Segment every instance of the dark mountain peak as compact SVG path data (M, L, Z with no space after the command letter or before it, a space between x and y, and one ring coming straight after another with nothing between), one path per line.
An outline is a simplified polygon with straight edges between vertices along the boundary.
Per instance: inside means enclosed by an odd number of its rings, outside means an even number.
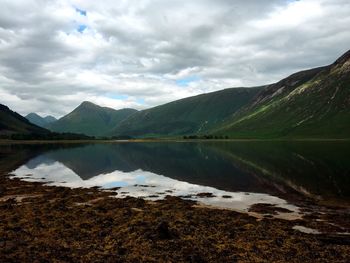
M117 110L112 108L100 106L88 101L84 101L76 108L71 112L53 123L47 126L49 128L53 131L58 132L69 132L89 135L92 136L103 136L116 125L121 121L125 119L136 112L136 110L130 109L125 109Z
M89 101L84 101L77 107L99 107L99 106Z
M79 113L96 112L100 111L104 108L100 106L88 101L83 101L79 106L74 109L72 113Z
M44 120L49 123L51 123L56 121L58 120L54 117L50 115L49 115L45 117L44 116Z
M343 64L349 61L350 61L350 50L349 50L345 53L334 62L334 64Z
M41 116L35 113L30 113L25 116L27 118L37 117L41 118Z
M35 113L30 113L24 117L27 119L32 123L38 126L46 128L44 127L50 123L52 123L58 120L52 116L41 117L39 114Z
M137 112L137 110L130 108L124 108L116 110L116 109L108 107L104 107L93 103L88 101L84 101L73 111L79 111L83 110L84 111L86 110L111 112L115 113L116 112Z

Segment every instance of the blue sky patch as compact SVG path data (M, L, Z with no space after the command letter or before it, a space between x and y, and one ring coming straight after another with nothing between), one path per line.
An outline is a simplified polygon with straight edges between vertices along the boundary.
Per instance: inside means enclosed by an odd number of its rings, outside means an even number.
M87 12L84 10L77 8L75 8L76 12L77 12L81 15L83 16L87 16Z
M143 104L145 104L145 100L143 98L139 98L135 101L139 104L145 105Z
M77 31L81 33L85 32L83 31L88 27L86 25L82 24L78 26Z
M128 98L128 96L126 95L115 94L111 94L107 96L110 98L120 100L124 100Z
M200 79L200 77L196 76L191 76L181 79L176 80L176 84L179 86L184 87L188 86L188 84L192 82L199 81Z

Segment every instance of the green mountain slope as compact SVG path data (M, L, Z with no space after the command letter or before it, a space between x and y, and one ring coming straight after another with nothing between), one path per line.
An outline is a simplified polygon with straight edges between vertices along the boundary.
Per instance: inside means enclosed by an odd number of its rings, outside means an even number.
M43 127L45 128L47 125L56 121L58 120L52 116L41 117L41 116L35 113L31 113L25 116L26 120L27 119L32 123L38 126Z
M275 84L268 86L257 95L252 104L245 108L230 119L219 128L214 130L214 133L237 138L350 138L350 51L346 53L334 63L328 66L297 73Z
M131 109L125 109L117 110L105 107L101 107L90 102L84 102L70 113L65 116L61 118L57 121L46 126L52 131L59 132L65 132L78 133L87 135L92 136L103 136L109 131L118 123L133 114L137 112L137 110Z
M19 114L9 109L7 106L0 104L0 135L23 134L47 134L50 132L47 130L42 128L35 125L31 123L25 118Z
M249 103L252 99L262 88L252 88L248 89L242 88L232 88L219 91L187 98L179 100L149 109L141 111L131 116L118 124L109 135L129 135L137 137L168 136L173 136L200 133L204 133L211 128L221 124L227 118Z

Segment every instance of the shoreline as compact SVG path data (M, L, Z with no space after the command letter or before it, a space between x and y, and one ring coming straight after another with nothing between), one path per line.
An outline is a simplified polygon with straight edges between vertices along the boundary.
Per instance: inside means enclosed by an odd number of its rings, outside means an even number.
M336 234L341 228L325 224L314 219L323 215L312 212L302 219L294 220L284 220L273 218L269 207L257 206L255 211L267 213L258 219L249 215L225 209L209 208L195 202L169 196L162 200L149 202L142 199L128 197L123 199L115 197L113 192L101 190L97 188L77 188L73 189L62 187L46 186L41 183L21 181L17 179L10 179L4 173L0 178L0 257L6 261L54 260L59 261L109 261L138 262L142 261L157 262L161 261L176 262L231 262L278 261L283 262L293 260L298 262L313 261L328 262L332 261L345 262L350 256L350 236ZM349 231L350 225L344 211L338 208L338 216L335 220ZM321 234L305 234L297 229L317 229Z
M124 143L177 143L192 143L201 142L199 143L208 142L350 142L350 138L348 139L337 139L331 138L327 139L317 138L311 139L313 138L296 139L298 138L290 139L177 139L142 139L120 140L90 140L29 140L6 140L0 139L0 145L17 144L82 144L99 143L103 144Z

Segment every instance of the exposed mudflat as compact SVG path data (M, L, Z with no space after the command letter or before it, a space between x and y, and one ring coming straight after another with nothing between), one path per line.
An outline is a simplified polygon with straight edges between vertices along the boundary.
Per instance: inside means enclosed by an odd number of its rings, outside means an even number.
M116 191L102 191L96 188L75 189L45 186L39 183L21 181L17 179L10 180L5 174L0 179L0 257L2 262L162 262L348 262L350 255L350 236L346 234L350 229L349 211L345 208L325 207L321 209L304 209L304 218L296 220L285 220L272 218L279 210L265 204L252 207L250 212L262 215L258 218L226 209L217 209L198 206L195 202L169 196L163 200L155 201L147 201L135 198L115 198Z

